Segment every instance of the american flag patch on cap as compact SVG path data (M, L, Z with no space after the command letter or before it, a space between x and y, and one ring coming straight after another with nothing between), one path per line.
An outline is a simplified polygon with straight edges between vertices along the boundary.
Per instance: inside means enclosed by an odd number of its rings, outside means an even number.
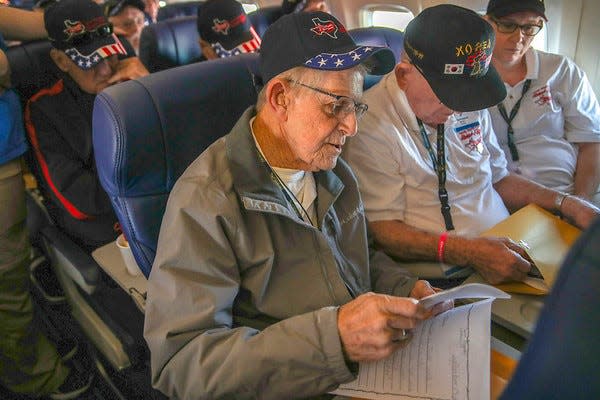
M92 68L102 60L113 55L126 55L127 52L117 37L113 35L115 43L102 46L98 48L88 55L84 55L75 47L65 50L65 52L78 67L85 70Z

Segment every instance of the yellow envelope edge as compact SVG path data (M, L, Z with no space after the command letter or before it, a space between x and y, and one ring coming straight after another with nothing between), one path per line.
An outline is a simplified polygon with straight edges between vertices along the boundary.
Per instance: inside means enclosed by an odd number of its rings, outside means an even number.
M521 294L538 295L546 295L548 292L548 290L544 290L532 287L522 282L512 282L508 283L504 283L495 285L492 286L509 293Z

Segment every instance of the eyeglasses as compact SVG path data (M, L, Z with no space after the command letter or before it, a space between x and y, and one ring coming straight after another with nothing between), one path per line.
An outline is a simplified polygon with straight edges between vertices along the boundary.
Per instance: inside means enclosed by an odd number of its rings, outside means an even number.
M99 38L111 36L114 32L112 23L108 23L98 27L94 30L89 31L85 31L79 34L74 35L63 41L70 45L75 46L88 43L92 41L96 38Z
M543 22L541 25L533 24L528 24L520 25L513 22L499 20L491 16L491 20L495 23L497 27L499 32L504 33L513 33L518 27L524 35L529 36L534 36L538 34L543 26Z
M336 95L322 89L313 87L294 80L289 80L291 82L314 91L331 97L335 99L335 101L328 104L331 108L328 112L331 116L341 119L352 113L354 113L357 120L361 118L368 109L368 105L363 103L358 102L348 96Z

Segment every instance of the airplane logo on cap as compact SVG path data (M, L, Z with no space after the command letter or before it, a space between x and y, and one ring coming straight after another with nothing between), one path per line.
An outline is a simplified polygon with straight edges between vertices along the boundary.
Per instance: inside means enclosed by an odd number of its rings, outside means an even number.
M322 20L319 18L313 18L312 21L315 26L313 28L309 29L317 35L321 36L324 34L334 39L337 39L338 28L334 22L329 20L327 21Z

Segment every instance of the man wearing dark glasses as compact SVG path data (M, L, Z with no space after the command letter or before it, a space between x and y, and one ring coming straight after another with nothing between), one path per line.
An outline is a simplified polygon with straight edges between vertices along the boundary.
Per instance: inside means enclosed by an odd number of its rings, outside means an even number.
M46 199L49 212L58 226L84 247L91 250L116 238L117 234L114 228L116 221L109 199L101 187L97 177L92 148L92 108L96 94L108 86L124 80L133 79L148 73L136 57L129 57L125 44L113 33L113 28L98 5L89 0L63 0L49 7L44 14L44 21L52 46L50 55L56 66L56 79L53 84L39 92L30 99L25 110L26 128L36 161L34 171Z
M491 26L475 12L461 7L446 4L425 9L407 25L404 37L404 52L394 71L365 93L370 106L360 127L360 134L350 140L344 155L358 177L367 217L376 241L386 252L405 261L423 261L432 263L429 271L419 270L419 277L436 270L440 278L450 277L464 266L472 267L491 283L524 279L533 268L521 246L507 238L481 238L480 234L506 218L513 212L530 203L563 215L581 228L585 228L600 211L577 197L568 197L508 171L505 157L496 140L486 108L496 105L505 98L506 90L499 75L491 64L495 35ZM443 284L450 286L459 282L444 280ZM468 267L462 273L472 272Z

